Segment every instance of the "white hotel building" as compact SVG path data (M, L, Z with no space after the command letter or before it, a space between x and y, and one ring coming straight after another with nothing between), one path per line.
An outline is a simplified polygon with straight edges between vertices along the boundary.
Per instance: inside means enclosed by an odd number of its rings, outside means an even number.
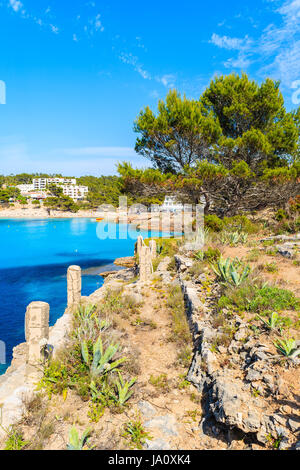
M38 192L41 196L41 198L45 198L45 193L47 190L49 185L53 184L58 186L62 188L63 194L69 196L75 201L79 200L83 200L87 195L89 190L87 186L83 186L77 185L77 182L75 178L34 178L31 185L20 185L18 186L22 193L31 197L31 192L37 193Z
M33 179L33 185L35 190L46 190L48 185L53 184L61 186L64 185L68 186L71 185L76 186L77 183L75 177L74 179L66 178L35 178L37 179Z

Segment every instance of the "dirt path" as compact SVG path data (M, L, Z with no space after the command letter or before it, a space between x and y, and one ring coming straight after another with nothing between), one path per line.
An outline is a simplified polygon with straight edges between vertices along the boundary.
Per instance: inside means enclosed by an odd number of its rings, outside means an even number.
M219 439L216 432L216 437L209 437L203 433L200 426L202 411L199 392L185 380L188 369L188 363L184 366L178 362L179 346L174 340L172 324L173 319L170 310L167 306L167 292L161 285L154 282L142 288L144 303L140 310L130 316L126 313L114 315L113 320L116 331L120 332L121 340L124 347L123 354L129 357L127 373L132 377L137 376L134 393L123 413L119 414L108 408L97 422L91 421L89 402L85 402L74 392L69 390L67 396L53 395L50 401L46 397L31 410L21 429L25 440L31 442L31 449L60 450L66 449L69 438L69 431L74 424L80 435L87 429L93 431L88 444L99 450L128 449L128 441L123 437L125 423L140 421L143 427L151 437L143 448L156 450L227 449L227 443Z
M129 341L140 351L139 362L141 369L141 374L138 381L135 399L135 407L141 411L145 427L154 439L148 443L150 449L193 449L224 448L228 446L223 442L212 439L202 434L199 425L202 413L201 404L196 402L199 397L196 389L184 381L187 370L178 363L178 348L176 343L170 340L172 336L172 318L166 304L167 293L154 286L145 288L143 293L145 300L145 304L142 308L140 321L144 322L139 326L130 326L128 329Z

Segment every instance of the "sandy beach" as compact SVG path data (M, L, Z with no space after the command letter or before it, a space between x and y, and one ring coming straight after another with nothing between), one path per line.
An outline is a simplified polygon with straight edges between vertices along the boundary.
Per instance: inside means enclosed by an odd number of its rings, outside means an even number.
M43 208L36 208L30 205L30 206L23 208L20 206L11 207L7 208L0 208L0 219L19 218L29 219L68 218L95 218L102 217L106 216L110 220L115 220L118 216L118 212L113 212L101 213L96 210L81 210L77 213L66 211L51 210L49 215L49 211Z
M51 210L49 215L49 211L43 208L37 208L31 205L25 208L15 205L14 207L0 208L0 219L54 219L77 218L89 218L94 219L103 217L107 221L118 223L126 223L135 225L142 230L159 230L163 232L166 232L174 230L177 232L181 232L182 214L171 215L167 213L151 213L146 212L138 214L122 213L117 210L114 212L101 212L97 210L80 210L79 212L75 213L68 211L63 211ZM192 215L185 214L191 224L192 221Z

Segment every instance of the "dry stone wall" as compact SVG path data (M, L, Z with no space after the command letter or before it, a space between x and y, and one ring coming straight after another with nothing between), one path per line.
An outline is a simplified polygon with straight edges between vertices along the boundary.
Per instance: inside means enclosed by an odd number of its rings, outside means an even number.
M219 285L214 283L207 291L207 278L204 272L195 282L185 280L185 274L190 266L191 259L180 255L175 257L179 281L185 298L187 314L194 340L195 350L193 360L188 375L188 380L196 386L198 390L205 398L205 414L200 425L200 429L216 429L216 423L228 430L241 432L262 444L266 444L270 438L279 441L279 448L283 450L300 445L295 440L297 426L293 428L294 421L288 416L280 412L274 413L270 407L265 397L278 395L282 386L281 378L277 376L272 365L272 355L267 348L251 335L248 325L238 316L231 319L231 326L235 332L233 339L229 347L217 346L217 339L221 333L217 326L213 326L213 319L216 314L215 309L216 299L220 298ZM225 354L230 367L224 367L221 361ZM260 391L257 396L252 393L253 389Z

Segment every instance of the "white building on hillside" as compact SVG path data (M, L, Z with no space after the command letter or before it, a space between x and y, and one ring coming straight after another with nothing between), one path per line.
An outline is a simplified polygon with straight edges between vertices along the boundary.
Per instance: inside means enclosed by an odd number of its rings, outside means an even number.
M22 195L29 195L27 194L34 190L34 185L32 184L22 184L15 186L20 190L21 194Z
M163 204L161 207L161 211L170 212L174 212L183 211L184 209L184 205L180 202L177 200L176 196L166 196Z
M33 187L35 191L46 191L49 185L53 184L62 188L63 190L63 194L68 196L75 200L83 200L87 195L89 191L87 186L81 186L77 185L77 182L75 178L34 178L33 181Z
M34 189L37 190L44 190L46 189L48 185L53 184L61 186L62 185L74 185L74 187L77 183L75 178L34 178L33 181Z
M88 187L84 186L71 185L69 186L64 185L63 187L62 185L64 195L66 195L70 197L75 200L82 200L87 196L89 189L88 191Z

